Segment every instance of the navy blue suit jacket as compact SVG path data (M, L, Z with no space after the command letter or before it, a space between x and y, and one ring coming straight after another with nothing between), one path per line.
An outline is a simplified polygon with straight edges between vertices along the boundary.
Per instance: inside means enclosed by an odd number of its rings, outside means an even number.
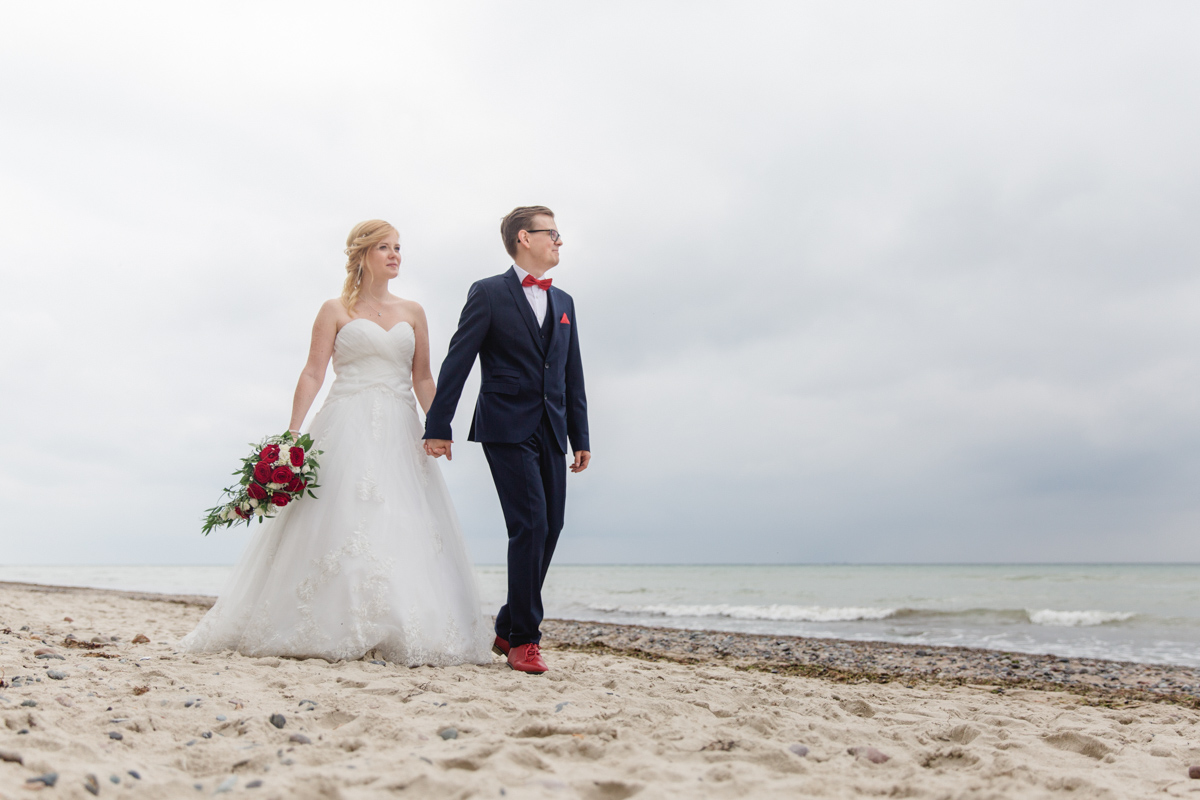
M426 416L425 439L453 439L451 422L468 375L478 355L481 366L481 385L468 440L484 443L520 443L533 435L545 412L563 452L583 450L590 451L584 378L578 340L578 325L571 296L553 285L547 292L547 330L541 329L513 268L502 274L481 280L471 286L460 320L440 370L435 399Z

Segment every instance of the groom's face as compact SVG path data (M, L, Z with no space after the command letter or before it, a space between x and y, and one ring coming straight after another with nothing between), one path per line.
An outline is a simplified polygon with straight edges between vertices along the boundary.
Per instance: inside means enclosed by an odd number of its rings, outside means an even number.
M548 268L555 266L559 263L559 251L562 241L554 242L551 234L546 232L527 233L530 246L530 256L538 263ZM555 229L555 218L547 215L536 215L531 222L528 229L542 231Z

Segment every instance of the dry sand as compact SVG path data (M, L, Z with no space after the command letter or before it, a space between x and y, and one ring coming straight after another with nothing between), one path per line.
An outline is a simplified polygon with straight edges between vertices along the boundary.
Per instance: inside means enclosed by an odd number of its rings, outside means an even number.
M498 660L494 665L411 669L362 661L349 663L177 653L173 643L196 624L204 606L90 590L49 591L0 585L0 715L0 798L32 797L30 778L56 771L58 780L45 797L90 798L89 774L100 797L183 798L222 794L267 798L688 798L705 797L1122 798L1200 795L1200 780L1188 780L1188 766L1200 762L1200 711L1179 704L1138 700L1110 708L1070 692L915 683L848 683L735 668L716 661L686 664L547 647L552 672L540 677L514 674ZM113 636L121 640L91 649L71 645ZM63 658L36 658L35 652L48 646ZM889 758L874 764L865 748L873 748ZM273 713L286 717L282 729L270 723Z

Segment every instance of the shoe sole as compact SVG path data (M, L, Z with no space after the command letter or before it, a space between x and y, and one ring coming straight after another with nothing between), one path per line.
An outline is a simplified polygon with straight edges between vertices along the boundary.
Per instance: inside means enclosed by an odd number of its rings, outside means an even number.
M537 676L544 675L546 671L518 670L509 663L506 662L506 666L508 666L511 670L521 672L524 674Z
M508 654L501 650L498 645L493 644L491 649L494 653L503 657L507 657Z

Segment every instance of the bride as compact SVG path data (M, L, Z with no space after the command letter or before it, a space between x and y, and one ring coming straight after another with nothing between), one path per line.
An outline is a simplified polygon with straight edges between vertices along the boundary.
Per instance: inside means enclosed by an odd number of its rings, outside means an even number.
M331 358L337 376L309 431L322 451L318 497L291 503L258 528L219 600L180 645L193 653L234 649L244 654L355 660L372 651L379 657L411 666L490 662L491 626L481 611L478 592L452 503L435 459L425 454L416 403L427 412L436 391L430 368L427 321L421 305L390 294L387 283L399 273L400 260L398 231L385 221L371 219L354 227L347 240L347 275L342 296L324 303L314 323L310 353L294 395L290 429L297 433L321 387Z

